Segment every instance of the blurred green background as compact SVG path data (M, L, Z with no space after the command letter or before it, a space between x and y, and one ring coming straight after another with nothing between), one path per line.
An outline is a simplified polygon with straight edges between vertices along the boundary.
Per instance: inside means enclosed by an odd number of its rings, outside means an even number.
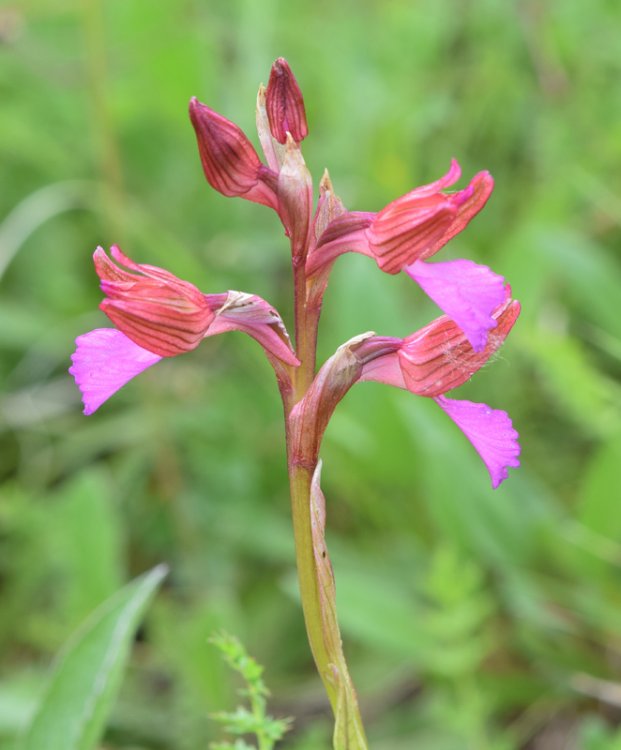
M330 718L310 658L296 593L280 406L273 375L256 343L238 334L210 339L195 352L157 366L133 382L92 417L83 417L78 393L66 372L75 335L106 324L90 256L95 246L116 243L138 261L161 265L211 293L237 288L265 296L291 322L288 249L275 215L261 206L220 197L204 182L186 109L193 94L241 125L254 138L254 100L275 56L287 57L305 93L310 132L303 151L316 180L328 165L336 190L350 209L377 210L395 197L444 173L455 155L468 178L481 168L492 171L497 187L488 208L441 255L476 259L504 275L523 304L522 318L497 359L458 393L509 411L522 437L523 464L496 493L471 446L433 403L374 384L357 385L339 407L325 439L323 483L328 503L328 541L336 572L339 610L347 651L374 750L620 750L621 740L621 523L619 477L621 462L621 229L621 7L616 0L353 0L306 3L280 0L23 0L0 8L0 745L9 748L36 701L53 654L86 614L124 581L163 560L172 570L144 624L105 741L106 749L200 750L220 733L207 714L234 705L237 685L206 638L220 627L237 634L265 668L274 713L296 717L285 748L319 750L329 745ZM367 258L348 256L336 263L320 331L322 357L362 330L404 336L438 314L409 279L381 274Z

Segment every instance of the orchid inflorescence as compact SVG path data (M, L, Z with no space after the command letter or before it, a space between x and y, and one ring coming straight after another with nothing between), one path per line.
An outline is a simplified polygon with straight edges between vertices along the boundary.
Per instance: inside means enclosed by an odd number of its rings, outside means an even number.
M460 233L486 204L494 185L489 172L480 172L460 191L446 192L460 177L460 165L453 159L447 174L394 200L378 212L348 211L335 193L327 170L320 181L317 204L314 208L312 179L302 156L301 143L309 132L301 90L286 60L275 61L267 86L259 89L255 114L264 161L239 127L194 98L190 101L190 117L195 130L202 167L208 183L219 193L269 206L276 212L290 241L294 285L295 349L279 313L259 296L235 291L209 295L160 267L135 263L114 245L108 256L102 248L95 250L94 263L105 297L100 307L117 328L100 328L79 336L70 371L82 393L85 414L91 414L132 378L165 357L173 357L194 350L204 338L232 330L242 330L259 341L275 371L284 406L294 524L302 598L311 648L334 708L339 702L336 672L346 670L326 632L338 629L325 612L325 577L317 553L316 524L309 507L321 516L323 497L319 488L319 448L329 419L341 398L358 381L379 381L434 400L465 434L487 467L494 489L507 477L507 468L519 466L518 436L507 413L479 403L449 398L445 394L463 384L490 359L512 329L521 309L503 278L486 267L467 260L428 262L451 238ZM349 340L316 372L315 360L318 323L330 272L338 256L350 251L371 257L385 274L406 273L445 314L403 339L366 333Z
M193 98L189 110L208 184L225 196L238 196L275 209L291 242L294 269L304 268L305 289L296 289L297 308L306 307L306 321L317 322L330 270L338 255L351 251L372 257L384 273L406 272L446 314L404 339L385 339L370 335L341 348L358 362L347 388L357 380L378 380L435 400L468 437L486 465L495 488L507 477L507 467L519 466L517 436L506 413L480 404L449 399L444 394L460 385L485 364L504 341L519 313L519 302L513 301L503 279L486 267L465 259L432 264L427 262L483 208L494 186L489 172L478 173L466 188L452 193L443 191L460 178L460 167L454 159L446 175L391 202L378 213L347 211L334 192L327 171L320 183L318 205L313 215L312 182L299 146L308 131L303 99L298 85L285 59L275 61L267 88L260 87L257 105L257 126L266 164L262 162L250 141L239 127ZM229 330L243 330L259 341L276 370L282 390L290 396L299 362L279 313L263 299L246 293L203 294L195 286L158 267L135 263L113 245L109 258L101 247L95 251L94 262L105 297L100 306L117 329L97 329L79 337L70 371L82 393L86 415L91 413L132 378L161 359L192 351L202 339Z

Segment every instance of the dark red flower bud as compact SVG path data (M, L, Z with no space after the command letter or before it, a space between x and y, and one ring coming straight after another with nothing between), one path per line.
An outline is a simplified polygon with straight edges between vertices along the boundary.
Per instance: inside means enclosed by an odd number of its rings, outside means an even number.
M255 149L243 131L235 124L192 97L189 108L190 118L195 129L202 166L207 180L214 189L228 197L237 196L275 208L278 204L275 193L269 183L275 184L276 176L261 161Z
M273 63L266 93L266 106L268 118L272 135L281 144L286 143L286 135L288 131L296 143L300 143L308 134L308 129L303 98L300 88L285 58L279 58Z

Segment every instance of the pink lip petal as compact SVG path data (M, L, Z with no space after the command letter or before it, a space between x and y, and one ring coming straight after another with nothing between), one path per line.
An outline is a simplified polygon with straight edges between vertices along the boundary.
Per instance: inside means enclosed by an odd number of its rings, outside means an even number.
M428 263L417 261L404 269L409 276L418 283L423 290L462 330L476 353L485 349L489 330L498 325L491 314L505 300L504 279L493 272L487 267L468 260L455 260L438 263Z
M520 446L518 440L519 436L506 412L493 409L485 404L462 400L454 400L441 396L434 399L462 431L471 443L485 464L490 475L493 489L497 488L508 476L508 467L519 467Z
M104 328L93 330L76 338L76 350L72 356L72 365L69 370L82 394L84 406L84 414L89 415L96 411L103 403L133 378L163 358L137 345L117 329Z

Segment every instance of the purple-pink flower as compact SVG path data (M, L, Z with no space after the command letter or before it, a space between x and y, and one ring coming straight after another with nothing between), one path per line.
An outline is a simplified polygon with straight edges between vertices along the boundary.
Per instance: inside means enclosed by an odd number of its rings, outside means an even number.
M311 275L343 253L351 251L362 253L374 258L381 270L391 274L397 273L417 260L423 260L433 255L458 233L462 231L486 203L493 189L493 180L489 172L481 172L474 177L466 188L453 193L444 193L443 189L455 183L462 174L458 161L453 160L448 173L435 182L417 188L393 201L377 213L361 212L347 212L330 224L319 239L316 248L308 255L307 270Z
M99 307L113 323L137 344L161 356L174 356L196 348L205 335L215 315L208 298L193 285L158 267L136 263L129 258L116 246L112 246L109 257L101 247L97 248L94 254L95 269L101 280L101 290L106 295Z
M445 394L461 385L490 360L509 334L520 313L520 303L511 299L510 289L505 287L505 301L493 313L495 327L484 348L478 351L474 349L462 330L447 316L442 316L420 330L401 340L396 340L390 351L365 360L360 375L360 380L380 382L408 390L414 394L431 398L449 415L470 441L488 469L494 489L507 477L507 467L518 467L520 449L518 437L506 412L492 409L488 405L446 398ZM376 346L372 337L365 344L366 348ZM364 356L363 350L358 356Z
M299 362L292 349L287 331L278 312L259 296L234 291L218 294L204 294L191 284L156 266L136 263L122 253L118 247L112 247L110 259L102 248L97 248L94 255L95 268L101 280L101 287L106 296L100 306L118 329L97 329L78 337L70 371L82 394L85 414L91 414L104 402L131 379L163 358L179 355L194 349L204 338L234 330L243 331L259 342L274 366L297 366Z
M447 242L464 229L486 203L493 189L493 180L487 171L477 174L466 188L454 193L446 193L442 190L457 181L462 173L457 161L453 160L448 173L435 182L415 189L392 202L377 213L343 212L327 225L308 256L306 269L311 276L320 273L343 253L356 252L372 257L384 272L392 274L405 271L441 309L461 326L475 350L484 348L488 332L494 325L491 313L503 300L504 279L485 266L462 260L442 263L427 263L423 262L439 251Z

